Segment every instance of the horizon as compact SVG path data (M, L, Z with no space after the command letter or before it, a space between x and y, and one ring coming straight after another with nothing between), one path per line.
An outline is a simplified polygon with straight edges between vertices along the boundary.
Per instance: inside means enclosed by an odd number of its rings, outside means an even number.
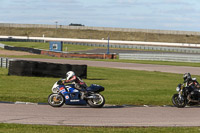
M189 0L191 1L183 0L121 0L104 0L100 1L94 0L56 0L58 1L50 0L28 0L30 1L22 0L2 0L0 3L1 12L0 15L1 18L0 23L32 24L63 25L69 25L70 23L81 24L90 27L98 27L121 28L141 29L162 30L187 31L200 32L200 12L199 5L200 7L200 2L196 0Z
M177 30L167 30L153 29L146 29L132 28L127 28L113 27L103 27L93 26L89 26L83 25L85 26L73 26L76 27L86 27L91 28L89 27L94 28L106 28L110 29L108 28L116 29L127 29L128 30L129 29L145 31L146 30L159 31L157 32L162 31L169 31L170 33L170 31L174 32L172 31L183 32L189 32L200 33L200 31L191 31ZM56 24L32 24L18 23L1 23L0 21L0 24L6 24L6 25L9 24L7 25L11 24L12 26L12 24L16 25L14 24L19 25L44 25L45 26L46 25L53 26L51 27L56 28ZM57 26L58 30L60 27L60 25L58 25ZM70 28L70 25L61 25L62 26L69 26ZM117 31L119 30L115 30ZM1 28L1 25L0 26Z

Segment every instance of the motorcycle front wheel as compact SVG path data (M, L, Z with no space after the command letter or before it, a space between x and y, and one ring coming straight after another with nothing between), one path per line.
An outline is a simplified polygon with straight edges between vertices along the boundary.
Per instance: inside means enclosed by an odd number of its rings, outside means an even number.
M53 93L49 95L48 98L48 104L53 107L61 107L65 102L64 97L63 96L56 93Z
M98 93L96 93L91 96L94 96L94 98L87 99L87 102L90 107L95 108L99 108L103 107L103 106L105 103L105 98L103 97L104 96Z
M179 94L174 94L172 98L172 102L174 105L175 106L179 108L184 108L185 107L187 103L186 99L181 99L179 98Z

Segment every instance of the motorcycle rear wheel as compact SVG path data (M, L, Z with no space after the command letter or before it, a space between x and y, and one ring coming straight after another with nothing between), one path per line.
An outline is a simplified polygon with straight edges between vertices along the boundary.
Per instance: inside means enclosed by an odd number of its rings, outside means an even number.
M98 93L97 93L92 96L96 96L96 98L92 98L87 100L88 105L93 108L100 108L104 106L105 102L105 98L103 97L104 96Z
M184 108L185 107L187 103L186 99L181 100L179 97L179 94L174 94L172 98L172 102L174 105L175 106L179 108Z
M63 96L58 94L59 93L53 93L49 95L48 98L48 104L53 107L61 107L65 102L65 100Z

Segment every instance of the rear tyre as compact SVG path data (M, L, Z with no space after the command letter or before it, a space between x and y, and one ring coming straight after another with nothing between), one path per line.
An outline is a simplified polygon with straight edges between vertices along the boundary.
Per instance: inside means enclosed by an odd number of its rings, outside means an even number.
M184 108L186 106L187 102L185 98L181 99L180 100L179 94L174 94L172 98L172 102L174 105L175 106L179 108Z
M65 100L63 96L56 93L53 93L49 95L48 98L48 104L53 107L61 107L65 102Z
M96 93L92 95L92 96L96 97L94 98L88 99L87 102L90 107L95 108L100 108L104 106L105 102L105 98L103 97L104 96L98 93Z

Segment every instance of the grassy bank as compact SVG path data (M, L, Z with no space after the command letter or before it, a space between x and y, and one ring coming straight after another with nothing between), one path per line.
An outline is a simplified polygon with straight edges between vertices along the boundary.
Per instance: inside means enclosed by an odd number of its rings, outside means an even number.
M88 67L88 79L83 80L89 85L93 83L101 85L107 89L101 93L105 96L107 104L116 104L121 105L125 104L136 105L141 105L145 104L150 105L172 105L171 100L172 95L175 93L175 88L179 82L182 82L182 75L157 72L138 71L130 70L126 70L106 68ZM48 95L51 93L51 87L59 78L32 77L18 76L8 76L8 70L6 69L0 68L0 77L1 81L0 88L1 91L0 96L0 101L11 101L16 102L14 101L35 102L41 102L46 103Z
M159 127L128 127L124 128L104 127L80 127L62 126L57 126L39 125L31 125L13 124L0 124L0 132L3 133L12 133L10 132L19 133L44 133L55 132L74 133L115 133L156 133L161 133L159 132L166 133L192 133L199 133L200 129L200 127Z
M20 47L24 47L33 48L40 49L49 50L49 43L33 42L5 42L1 41L0 43L1 43L11 46ZM95 47L85 46L76 45L68 44L64 44L63 47L63 51L68 51L66 52L75 51L89 50L94 48Z
M120 40L135 41L139 41L158 42L166 42L185 43L200 43L199 36L191 35L181 35L161 34L155 33L135 32L130 32L108 31L90 30L70 29L61 29L37 28L23 28L5 27L0 27L0 35L17 36L22 36L37 37L41 37L44 35L43 34L47 37L69 38L91 39L100 39L104 38L106 39L109 35L111 40Z

